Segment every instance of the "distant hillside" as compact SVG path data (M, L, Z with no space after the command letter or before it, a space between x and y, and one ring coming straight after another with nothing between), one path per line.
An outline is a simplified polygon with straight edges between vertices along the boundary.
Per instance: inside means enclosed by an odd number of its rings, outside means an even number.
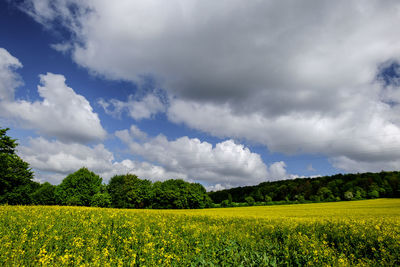
M395 197L400 197L400 172L394 172L367 173L347 174L340 174L329 176L314 178L301 178L290 180L285 180L270 182L264 182L254 186L239 187L208 193L214 203L220 203L227 199L224 203L239 202L249 202L249 200L258 202L287 201L287 202L330 201L366 199L382 197L392 198Z

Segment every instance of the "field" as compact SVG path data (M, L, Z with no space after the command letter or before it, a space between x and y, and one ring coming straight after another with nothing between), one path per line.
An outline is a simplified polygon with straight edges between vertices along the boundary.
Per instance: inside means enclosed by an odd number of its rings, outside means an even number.
M358 265L365 266L400 265L400 199L379 199L375 200L331 203L196 210L127 210L73 207L27 206L0 206L0 266L33 265L148 266L170 265L191 266L205 265L246 266L306 265L315 266L328 265L341 266Z

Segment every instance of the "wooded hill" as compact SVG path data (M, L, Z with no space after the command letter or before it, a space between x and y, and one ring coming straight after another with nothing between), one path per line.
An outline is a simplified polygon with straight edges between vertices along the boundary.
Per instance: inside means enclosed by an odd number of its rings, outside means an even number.
M383 172L376 173L338 174L337 175L314 178L302 178L261 183L255 186L251 186L239 187L208 193L215 204L220 203L225 206L235 202L241 203L246 202L250 204L257 202L265 202L269 203L278 202L300 203L309 202L352 200L356 200L383 197L393 198L400 197L400 172Z

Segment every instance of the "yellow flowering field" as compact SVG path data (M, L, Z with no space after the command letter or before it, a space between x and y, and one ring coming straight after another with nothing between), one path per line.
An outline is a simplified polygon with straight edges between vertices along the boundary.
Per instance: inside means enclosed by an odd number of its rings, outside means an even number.
M180 266L280 266L284 265L321 266L371 266L400 265L400 199L379 199L373 200L346 202L293 205L194 210L135 210L48 206L0 206L0 266L60 265L65 266Z

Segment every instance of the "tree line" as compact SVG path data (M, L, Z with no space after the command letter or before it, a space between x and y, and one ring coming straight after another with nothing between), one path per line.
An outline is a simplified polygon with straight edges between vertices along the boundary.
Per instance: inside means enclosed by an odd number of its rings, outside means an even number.
M109 184L104 184L101 177L86 168L82 168L77 171L66 176L59 185L53 185L47 182L41 184L33 181L34 175L28 164L21 159L16 153L17 142L6 134L8 129L0 129L0 204L45 205L69 205L126 208L155 208L160 209L167 208L174 209L260 205L335 201L346 200L357 200L382 197L400 197L400 172L361 173L355 174L341 174L316 178L302 178L261 183L255 186L239 187L208 193L200 183L189 183L180 179L173 179L153 182L145 179L139 179L135 174L116 175L110 179Z
M41 184L33 181L34 175L28 164L21 159L16 153L17 142L6 134L9 129L0 129L0 204L21 205L35 204L40 205L68 205L125 208L166 208L170 209L201 208L210 207L212 202L203 186L197 183L189 183L180 179L171 179L162 182L158 181L153 183L149 180L139 178L134 174L116 175L111 178L108 184L104 184L101 177L86 168L82 168L77 171L66 176L59 185L53 185L47 182Z
M291 180L285 180L270 182L264 182L254 186L249 186L239 187L208 193L214 203L221 203L222 206L233 206L237 203L246 203L250 205L257 204L273 204L294 203L323 202L347 200L357 200L383 197L388 198L396 198L400 197L400 172L395 171L391 172L383 171L379 173L336 174L338 175L310 178L299 178Z

